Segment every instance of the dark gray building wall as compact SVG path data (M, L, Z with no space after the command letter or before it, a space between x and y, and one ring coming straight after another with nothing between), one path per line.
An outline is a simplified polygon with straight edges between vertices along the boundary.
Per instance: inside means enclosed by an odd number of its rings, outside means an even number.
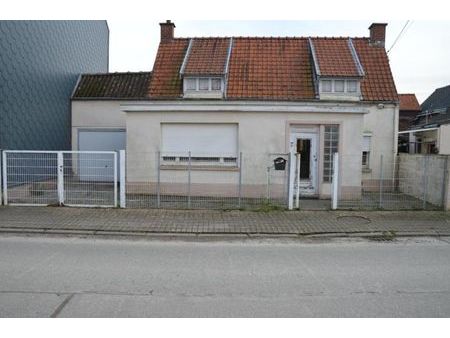
M70 98L80 73L103 73L108 71L109 43L109 31L106 21L0 21L0 149L58 150L70 149Z

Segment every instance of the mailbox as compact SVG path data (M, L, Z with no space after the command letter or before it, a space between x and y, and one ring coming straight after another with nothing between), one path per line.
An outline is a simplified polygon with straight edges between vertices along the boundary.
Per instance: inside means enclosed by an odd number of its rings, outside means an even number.
M276 157L278 158L274 159L274 164L275 170L285 170L286 166L286 164L287 160L281 157Z

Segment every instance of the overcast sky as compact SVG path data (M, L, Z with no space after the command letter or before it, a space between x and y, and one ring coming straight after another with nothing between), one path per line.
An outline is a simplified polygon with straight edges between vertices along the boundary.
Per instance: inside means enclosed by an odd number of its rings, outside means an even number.
M420 103L437 88L450 84L450 21L411 21L389 54L392 69L397 87L398 93L416 93ZM172 20L176 23L175 37L208 36L368 36L370 21L180 21ZM108 20L110 31L110 71L148 71L152 69L158 45L160 32L159 21L145 20L124 21ZM386 48L389 49L406 23L405 21L388 21L387 31Z

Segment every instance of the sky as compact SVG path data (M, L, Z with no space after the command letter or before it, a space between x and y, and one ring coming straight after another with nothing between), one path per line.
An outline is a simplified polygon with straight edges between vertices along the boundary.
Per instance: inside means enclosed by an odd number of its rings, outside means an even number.
M431 21L415 20L409 22L399 39L389 53L390 62L398 93L415 93L421 104L435 89L450 84L450 21ZM277 21L207 21L203 20L195 21L181 21L173 20L176 26L175 31L175 37L216 36L347 36L356 37L369 35L368 28L372 21ZM160 31L159 22L166 20L135 20L131 21L108 20L110 32L110 72L135 71L148 71L152 69L160 37ZM400 21L387 21L386 49L389 50L408 20Z

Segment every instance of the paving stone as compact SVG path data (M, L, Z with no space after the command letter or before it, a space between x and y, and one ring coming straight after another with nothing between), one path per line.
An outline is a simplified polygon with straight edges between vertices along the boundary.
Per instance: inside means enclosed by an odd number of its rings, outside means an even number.
M11 207L0 207L0 229L20 231L56 230L73 231L144 232L159 233L206 233L279 234L344 233L361 233L391 231L399 233L417 233L444 234L450 232L450 213L437 211L371 211L365 212L357 211L353 212L329 211L284 211L268 212L238 211L230 212L210 210L177 210L155 209L97 209L83 208Z

